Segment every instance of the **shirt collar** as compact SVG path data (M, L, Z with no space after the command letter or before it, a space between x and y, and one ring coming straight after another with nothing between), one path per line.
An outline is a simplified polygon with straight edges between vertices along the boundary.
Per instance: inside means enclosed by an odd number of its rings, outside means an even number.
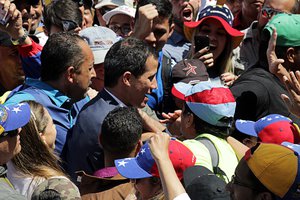
M61 105L65 103L67 101L71 101L71 98L70 98L58 90L54 88L48 84L38 79L28 78L26 78L26 83L27 85L35 87L40 89L48 95L51 99L57 106L61 107Z
M188 42L183 35L179 33L175 30L174 30L170 38L175 44L177 44L183 41L184 42Z
M254 37L254 33L255 35L257 31L258 33L257 24L258 26L258 21L255 21L251 23L250 27L242 31L243 32L245 33L244 39L252 38Z
M120 107L127 107L123 102L110 92L105 88L103 89L108 93L116 100Z

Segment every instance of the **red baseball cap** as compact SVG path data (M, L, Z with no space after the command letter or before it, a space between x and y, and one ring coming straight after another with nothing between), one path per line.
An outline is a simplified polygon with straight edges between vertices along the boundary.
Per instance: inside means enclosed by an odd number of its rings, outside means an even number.
M192 41L192 37L194 29L200 25L201 23L207 19L215 19L219 21L222 25L228 34L231 36L233 44L233 48L236 48L240 43L243 39L244 35L244 33L236 29L232 28L233 16L230 10L224 6L221 6L218 5L214 6L208 6L206 7L198 14L197 21L185 22L184 25L184 31L185 35L188 40Z

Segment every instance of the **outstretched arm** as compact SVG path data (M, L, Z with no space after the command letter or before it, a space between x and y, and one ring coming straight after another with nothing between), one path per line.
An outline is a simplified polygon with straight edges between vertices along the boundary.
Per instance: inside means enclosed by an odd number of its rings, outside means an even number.
M170 136L168 134L164 133L159 133L154 136L150 138L149 145L152 155L157 165L159 171L160 177L162 183L163 189L165 195L165 199L169 200L173 200L174 199L180 195L186 195L181 199L189 199L183 186L178 178L176 173L173 167L171 160L169 159L169 155L168 148L170 140Z

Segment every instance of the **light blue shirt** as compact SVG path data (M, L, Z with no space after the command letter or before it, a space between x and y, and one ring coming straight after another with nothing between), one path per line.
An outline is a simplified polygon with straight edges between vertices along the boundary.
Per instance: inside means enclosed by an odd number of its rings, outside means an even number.
M168 40L166 44L164 46L162 52L163 50L163 54L170 58L172 61L172 66L179 62L184 58L185 58L190 49L191 45L192 44L188 42L183 35L174 30L173 34L171 36Z
M78 114L81 109L85 103L89 101L89 96L75 103L72 103L71 99L67 96L58 90L43 82L38 79L27 78L25 82L25 86L15 93L6 101L4 105L15 104L24 101L33 100L38 102L42 104L49 112L56 126L57 133L55 145L55 149L60 155L66 140L66 137L69 131L73 126L76 120Z

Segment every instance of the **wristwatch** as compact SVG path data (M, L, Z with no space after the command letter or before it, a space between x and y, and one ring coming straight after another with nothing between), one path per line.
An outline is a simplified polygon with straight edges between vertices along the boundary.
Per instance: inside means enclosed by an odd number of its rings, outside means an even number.
M23 29L24 31L24 35L15 40L14 41L11 37L11 41L13 45L17 45L21 44L25 41L28 36L28 34L27 30Z

